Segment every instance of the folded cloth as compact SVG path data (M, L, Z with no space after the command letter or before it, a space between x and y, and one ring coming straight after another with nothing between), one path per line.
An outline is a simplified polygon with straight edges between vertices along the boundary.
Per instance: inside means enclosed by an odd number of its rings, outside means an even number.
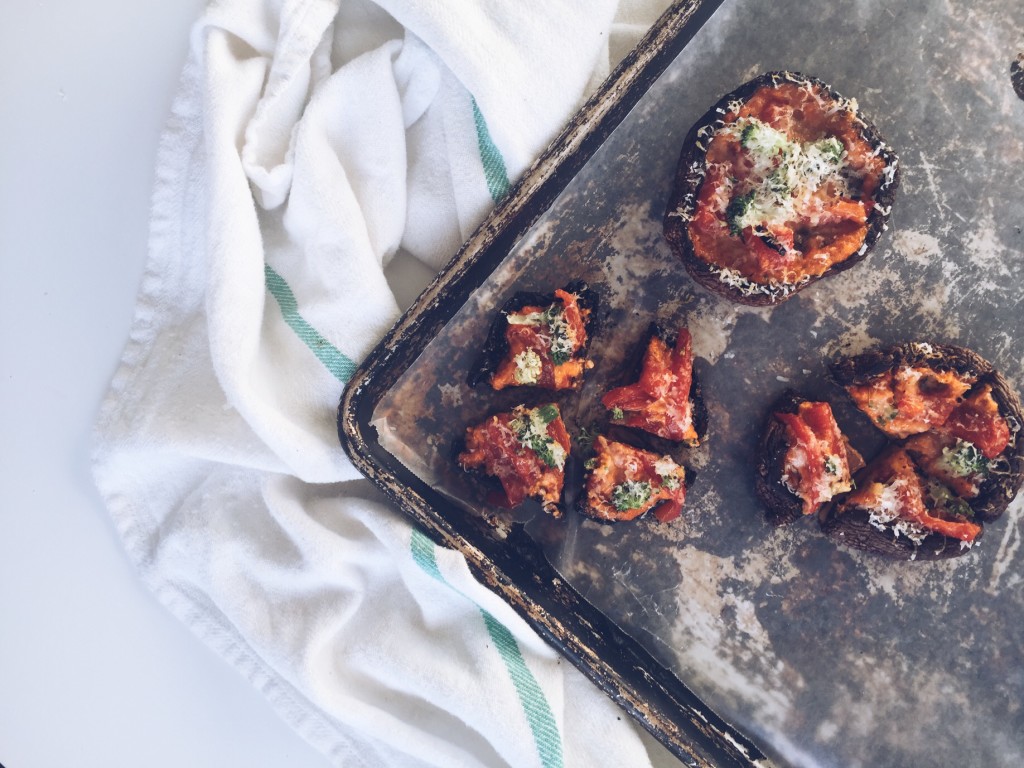
M360 478L338 445L334 418L344 382L399 315L384 269L397 252L414 256L434 271L443 265L553 136L608 68L610 50L623 52L666 2L565 1L219 0L195 24L186 66L159 152L148 261L126 350L98 419L94 472L111 515L142 577L168 607L261 690L288 722L337 764L348 766L649 766L643 740L610 700L547 646L507 605L472 578L461 555L436 547Z

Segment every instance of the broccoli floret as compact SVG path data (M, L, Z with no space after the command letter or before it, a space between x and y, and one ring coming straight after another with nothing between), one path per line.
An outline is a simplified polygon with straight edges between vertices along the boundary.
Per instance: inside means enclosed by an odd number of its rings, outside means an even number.
M986 475L988 471L988 461L978 448L970 442L959 439L953 448L944 448L942 452L943 462L953 473L961 477L966 477L979 474Z
M733 197L726 210L726 220L728 224L730 233L735 236L739 236L743 228L738 221L745 215L754 198L754 190L745 194Z
M749 143L756 131L756 125L752 120L743 127L740 137L740 142L742 146L746 147Z
M642 507L651 497L653 490L651 484L645 481L627 481L615 487L612 494L612 502L616 509L620 511L634 510Z

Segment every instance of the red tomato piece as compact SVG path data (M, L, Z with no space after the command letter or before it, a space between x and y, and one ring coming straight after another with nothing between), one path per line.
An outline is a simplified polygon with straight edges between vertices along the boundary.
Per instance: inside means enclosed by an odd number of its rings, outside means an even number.
M1000 415L998 405L992 396L990 385L984 385L970 395L954 409L944 427L956 437L972 443L989 459L993 459L1005 450L1010 438L1010 431L1005 419Z

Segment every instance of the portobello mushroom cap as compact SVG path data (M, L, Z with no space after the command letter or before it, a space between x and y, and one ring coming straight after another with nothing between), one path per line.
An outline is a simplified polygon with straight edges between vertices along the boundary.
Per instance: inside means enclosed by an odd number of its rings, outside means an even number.
M592 508L588 502L590 476L594 469L586 468L584 475L582 492L577 495L574 507L582 515L604 525L612 525L632 521L652 515L657 516L658 511L662 506L673 503L671 499L663 499L643 509L626 509L614 512ZM605 438L613 449L619 444L628 450L651 454L651 458L655 458L660 454L646 445L636 444L628 440ZM684 494L690 489L696 476L695 470L681 462L676 462L676 457L670 454L665 454L683 470L682 487ZM594 458L596 454L592 452L589 457Z
M877 376L902 367L927 367L938 372L950 371L976 379L973 389L987 384L1002 416L1010 429L1010 441L1004 450L990 462L989 472L981 484L977 497L964 499L979 521L987 523L999 518L1024 484L1024 417L1019 399L1005 378L984 359L972 350L953 345L933 343L910 342L869 351L834 361L829 367L832 378L842 388L865 383Z
M791 523L803 516L803 500L786 486L782 480L785 470L786 455L790 446L788 433L784 424L774 417L776 413L797 413L802 402L809 399L791 389L786 389L770 408L758 447L755 477L755 492L766 508L766 518L769 523L778 526Z
M553 293L530 292L522 291L515 294L504 304L494 318L480 353L470 368L467 381L470 386L475 388L483 383L487 383L509 353L509 345L505 334L507 326L506 316L529 306L549 306L557 300ZM581 354L587 355L595 329L595 323L599 301L597 292L590 288L585 281L577 280L565 285L564 290L577 296L577 301L581 309L590 311L585 323L587 338Z
M828 85L816 78L789 71L771 71L750 80L724 96L705 113L690 130L683 144L664 220L664 234L671 248L694 280L705 288L737 303L755 306L766 306L779 304L801 290L827 276L849 269L865 258L887 226L899 181L898 156L882 139L874 125L854 109L854 113L860 136L884 159L886 171L878 188L872 196L875 204L867 218L867 231L862 245L850 256L832 265L820 276L807 276L795 283L757 283L747 280L744 285L729 277L728 271L701 258L695 252L689 230L689 223L697 207L699 193L707 172L707 151L713 134L725 124L724 118L738 103L746 103L758 89L788 83L817 89L839 103L850 103Z
M621 377L623 385L637 382L642 375L644 358L651 340L655 336L661 339L670 350L674 349L678 338L676 333L672 333L653 321L623 367L625 374ZM611 421L608 428L610 438L632 443L646 450L662 453L670 453L674 448L677 442L653 434L638 427L632 427ZM695 365L691 371L691 384L689 398L692 408L691 415L693 427L697 435L696 442L688 443L692 448L701 445L706 439L709 426L709 412L706 405L699 375Z
M838 499L824 507L819 514L819 522L822 531L836 543L896 559L933 561L958 557L970 551L970 547L964 547L960 540L934 532L926 536L918 545L905 536L898 536L892 529L880 530L870 523L870 511L855 506L840 512L840 504ZM984 527L974 540L978 541L984 536Z
M497 475L489 473L484 466L475 466L467 467L461 459L467 450L467 436L469 431L477 429L488 423L492 418L507 415L510 411L498 409L489 413L487 417L469 425L452 440L448 448L448 457L451 465L459 470L459 474L480 500L505 509L511 509L503 482ZM536 492L526 496L520 504L530 501L538 502L544 512L556 518L562 517L565 498L565 467L557 469L561 476L561 484L557 500L545 500ZM532 410L530 406L523 404L523 409ZM567 460L571 453L567 451ZM557 418L561 419L560 411Z

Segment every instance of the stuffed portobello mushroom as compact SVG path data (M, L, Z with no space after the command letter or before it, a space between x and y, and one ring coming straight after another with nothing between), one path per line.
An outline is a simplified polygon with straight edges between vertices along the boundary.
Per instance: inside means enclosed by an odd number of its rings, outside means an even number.
M653 323L647 333L646 343L640 346L642 358L634 368L636 378L633 382L611 389L604 394L601 401L608 412L613 424L640 430L669 441L684 443L692 447L699 445L706 436L708 417L699 382L693 370L692 337L686 328L680 328L674 336Z
M583 514L604 524L634 520L650 512L661 522L667 522L679 516L685 499L688 478L686 469L668 455L662 455L597 435L593 443L593 454L585 464L586 474L584 492L579 498L577 508Z
M578 388L586 371L594 366L587 356L597 302L596 294L581 280L548 294L529 292L518 292L504 305L492 324L481 354L470 373L469 382L472 387L486 381L495 391L511 387L530 387L553 390L569 390Z
M815 78L791 72L769 72L741 86L714 105L690 131L684 143L664 222L665 237L694 280L704 287L740 304L776 305L821 278L852 267L866 256L886 227L898 183L898 157L860 113L855 101L845 98Z
M971 508L940 483L924 475L905 450L893 444L856 476L857 488L821 511L821 526L826 535L848 546L900 559L915 560L932 560L956 557L968 551L982 536L984 526L976 520Z
M863 467L863 460L840 430L829 403L811 400L792 390L786 390L772 406L760 441L755 479L755 491L765 507L767 520L774 525L788 524L806 515L814 515L836 496L853 489L852 473Z
M936 559L961 555L982 535L984 525L997 519L1017 494L1024 479L1024 439L1020 435L1024 421L1019 400L1006 381L989 363L972 351L952 344L909 343L875 350L839 360L831 366L832 376L854 403L889 440L891 446L856 477L857 489L822 513L822 526L826 533L854 546L906 558Z
M486 501L501 508L515 508L528 499L536 499L546 512L558 518L562 514L560 505L565 478L565 467L571 451L571 440L556 403L548 403L532 408L523 405L492 415L480 423L467 428L464 437L455 447L457 465L463 470L490 480Z

